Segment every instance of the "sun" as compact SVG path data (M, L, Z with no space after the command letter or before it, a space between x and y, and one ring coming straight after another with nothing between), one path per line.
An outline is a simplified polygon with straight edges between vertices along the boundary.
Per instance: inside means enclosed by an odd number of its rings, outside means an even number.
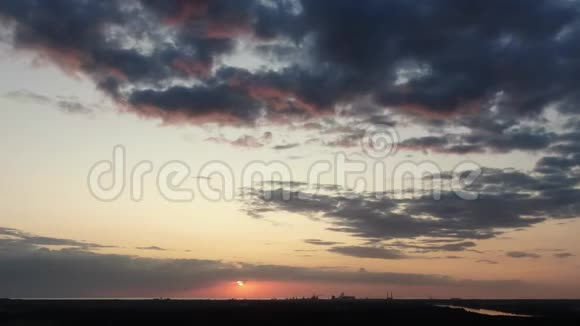
M242 287L244 287L246 284L246 282L244 281L236 281L237 286Z

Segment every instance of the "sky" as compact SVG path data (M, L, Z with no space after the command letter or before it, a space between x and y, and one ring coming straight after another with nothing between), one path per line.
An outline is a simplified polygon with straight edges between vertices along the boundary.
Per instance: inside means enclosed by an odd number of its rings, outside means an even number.
M579 298L580 241L580 188L580 92L580 5L576 0L428 1L201 0L53 1L9 0L0 2L0 216L0 297L30 298L87 297L278 298L338 295L342 292L359 297L440 298Z

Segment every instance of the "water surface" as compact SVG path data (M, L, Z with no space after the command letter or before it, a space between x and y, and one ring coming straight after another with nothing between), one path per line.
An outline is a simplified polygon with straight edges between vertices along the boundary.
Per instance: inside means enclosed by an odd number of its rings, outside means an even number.
M534 317L531 315L520 314L510 313L488 309L479 309L467 307L452 305L437 305L437 306L450 308L455 309L462 309L469 312L474 313L492 316L499 316L520 317Z

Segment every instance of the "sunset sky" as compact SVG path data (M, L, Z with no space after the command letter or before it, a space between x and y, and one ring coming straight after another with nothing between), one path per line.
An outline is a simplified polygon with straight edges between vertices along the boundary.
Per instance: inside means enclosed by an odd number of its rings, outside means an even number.
M363 297L386 297L389 291L402 298L580 298L580 188L580 3L575 0L392 0L386 1L247 0L129 0L125 1L51 0L0 0L0 297L170 297L259 298L348 294ZM124 170L101 175L97 169L117 164L116 149L125 153ZM133 177L137 168L144 168L142 178Z

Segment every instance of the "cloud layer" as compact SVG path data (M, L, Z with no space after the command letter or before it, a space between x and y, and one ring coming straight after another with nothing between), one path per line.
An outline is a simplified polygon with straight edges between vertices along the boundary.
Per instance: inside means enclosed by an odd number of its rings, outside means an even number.
M427 120L454 115L496 115L507 129L519 118L536 116L551 105L561 112L576 114L579 101L577 74L580 64L580 48L577 41L580 30L578 3L573 1L470 1L469 6L460 0L422 1L411 3L401 0L360 3L344 0L330 2L289 0L279 1L184 0L156 1L144 0L91 2L63 0L47 1L3 1L0 5L0 18L11 26L14 48L30 50L59 65L69 73L89 75L101 89L133 113L161 118L168 122L216 122L232 124L251 124L264 119L277 123L333 113L339 106L348 105L347 115L370 117L369 107L386 107ZM476 138L492 135L498 139L487 140L496 150L503 151L517 143L516 148L533 149L545 147L544 135L528 139L515 130L505 137L489 128L487 134L474 133L459 147L446 145L445 151L464 152L476 150L481 141ZM231 57L250 55L263 64L255 66L233 65ZM420 146L429 140L409 142L408 146ZM368 105L357 105L364 100Z
M259 218L271 212L285 212L301 214L326 223L331 231L347 233L371 243L382 243L388 247L336 247L329 251L355 256L401 258L405 257L398 250L417 253L474 250L476 244L473 240L492 239L506 232L528 228L550 219L571 219L580 215L580 207L576 199L578 195L578 172L574 170L567 171L546 169L541 159L535 172L530 174L513 170L483 169L479 178L461 191L478 195L470 201L444 185L451 181L451 172L434 176L440 197L435 196L431 188L422 190L413 197L398 196L394 193L353 192L338 186L319 186L296 183L265 183L258 187L244 190L247 211L250 216Z
M263 265L212 260L184 259L160 259L98 253L90 250L86 243L72 240L36 236L14 229L0 228L0 297L66 297L149 296L169 295L179 292L201 289L222 283L242 279L254 282L266 281L285 282L317 282L345 284L407 285L433 287L461 287L471 289L491 287L511 287L515 289L522 287L523 282L512 280L463 280L440 275L414 273L366 272L318 268L310 268L276 265ZM62 245L68 247L63 249L46 249L51 245ZM91 244L90 248L98 249L103 246Z

